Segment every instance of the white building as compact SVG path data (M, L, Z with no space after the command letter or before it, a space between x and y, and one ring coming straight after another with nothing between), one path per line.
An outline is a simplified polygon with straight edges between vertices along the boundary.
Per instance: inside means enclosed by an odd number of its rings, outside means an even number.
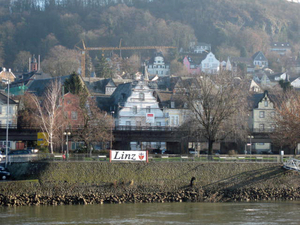
M5 129L7 125L7 123L8 121L9 129L15 129L17 126L18 105L18 103L11 99L9 99L8 115L7 112L7 101L8 99L6 94L0 93L0 127L1 129ZM8 147L11 149L15 149L15 141L9 141L8 143ZM6 146L6 140L0 140L0 147L2 147Z
M170 68L169 64L165 63L164 58L162 54L163 53L156 53L155 57L148 63L147 69L149 74L154 75L158 75L159 77L163 77L170 76Z
M215 55L214 55L211 51L201 63L201 71L207 73L211 74L215 74L219 72L220 68L220 61L216 59Z
M153 91L148 86L146 81L139 81L136 86L132 88L131 94L126 100L123 108L119 111L117 125L122 126L130 127L132 129L139 129L139 127L153 129L165 126L165 117L163 112L160 108L158 103L156 99L153 95ZM130 144L131 150L138 150L148 148L166 148L165 143L155 142L149 143L145 143L131 142Z

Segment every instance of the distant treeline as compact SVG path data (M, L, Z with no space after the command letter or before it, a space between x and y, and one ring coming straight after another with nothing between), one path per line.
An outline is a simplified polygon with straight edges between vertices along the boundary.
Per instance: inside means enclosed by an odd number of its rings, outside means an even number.
M230 55L238 56L252 54L260 49L266 52L271 41L291 42L294 51L299 51L300 23L300 4L289 3L284 0L218 0L214 1L200 0L10 0L0 0L0 66L15 67L20 59L20 53L29 52L36 55L40 54L43 60L54 46L59 45L72 49L83 38L88 46L118 46L121 38L123 46L171 45L184 49L188 49L190 41L206 42L212 44L213 50L219 58L224 58ZM174 57L179 55L174 53Z

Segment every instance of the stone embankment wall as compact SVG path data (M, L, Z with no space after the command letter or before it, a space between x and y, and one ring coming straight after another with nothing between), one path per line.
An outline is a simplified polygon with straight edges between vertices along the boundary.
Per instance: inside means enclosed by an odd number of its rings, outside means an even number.
M69 204L119 203L128 202L171 202L194 201L244 201L267 200L295 200L300 198L300 177L298 172L283 170L280 164L244 163L205 163L187 162L145 163L117 163L95 162L65 162L43 163L30 163L12 164L9 168L13 175L14 181L0 183L0 205L46 205Z

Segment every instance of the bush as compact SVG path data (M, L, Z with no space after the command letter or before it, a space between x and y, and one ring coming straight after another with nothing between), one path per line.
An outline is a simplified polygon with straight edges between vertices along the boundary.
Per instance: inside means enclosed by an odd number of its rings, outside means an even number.
M236 155L237 154L236 150L229 150L228 153L228 155Z

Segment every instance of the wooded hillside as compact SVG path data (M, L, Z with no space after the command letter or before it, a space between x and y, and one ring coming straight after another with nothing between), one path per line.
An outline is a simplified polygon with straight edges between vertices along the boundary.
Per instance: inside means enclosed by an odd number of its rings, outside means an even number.
M43 60L54 46L61 45L69 49L74 49L75 44L83 38L88 46L118 46L121 38L123 46L172 45L181 48L187 48L190 41L206 42L212 44L213 51L221 58L230 55L250 55L259 50L267 51L271 41L290 42L295 52L299 52L300 22L300 4L290 3L284 0L216 0L212 1L200 0L84 0L0 0L0 66L15 68L19 66L19 70L25 69L28 62L28 54L40 54ZM134 52L126 52L127 56ZM22 58L27 58L23 63Z

